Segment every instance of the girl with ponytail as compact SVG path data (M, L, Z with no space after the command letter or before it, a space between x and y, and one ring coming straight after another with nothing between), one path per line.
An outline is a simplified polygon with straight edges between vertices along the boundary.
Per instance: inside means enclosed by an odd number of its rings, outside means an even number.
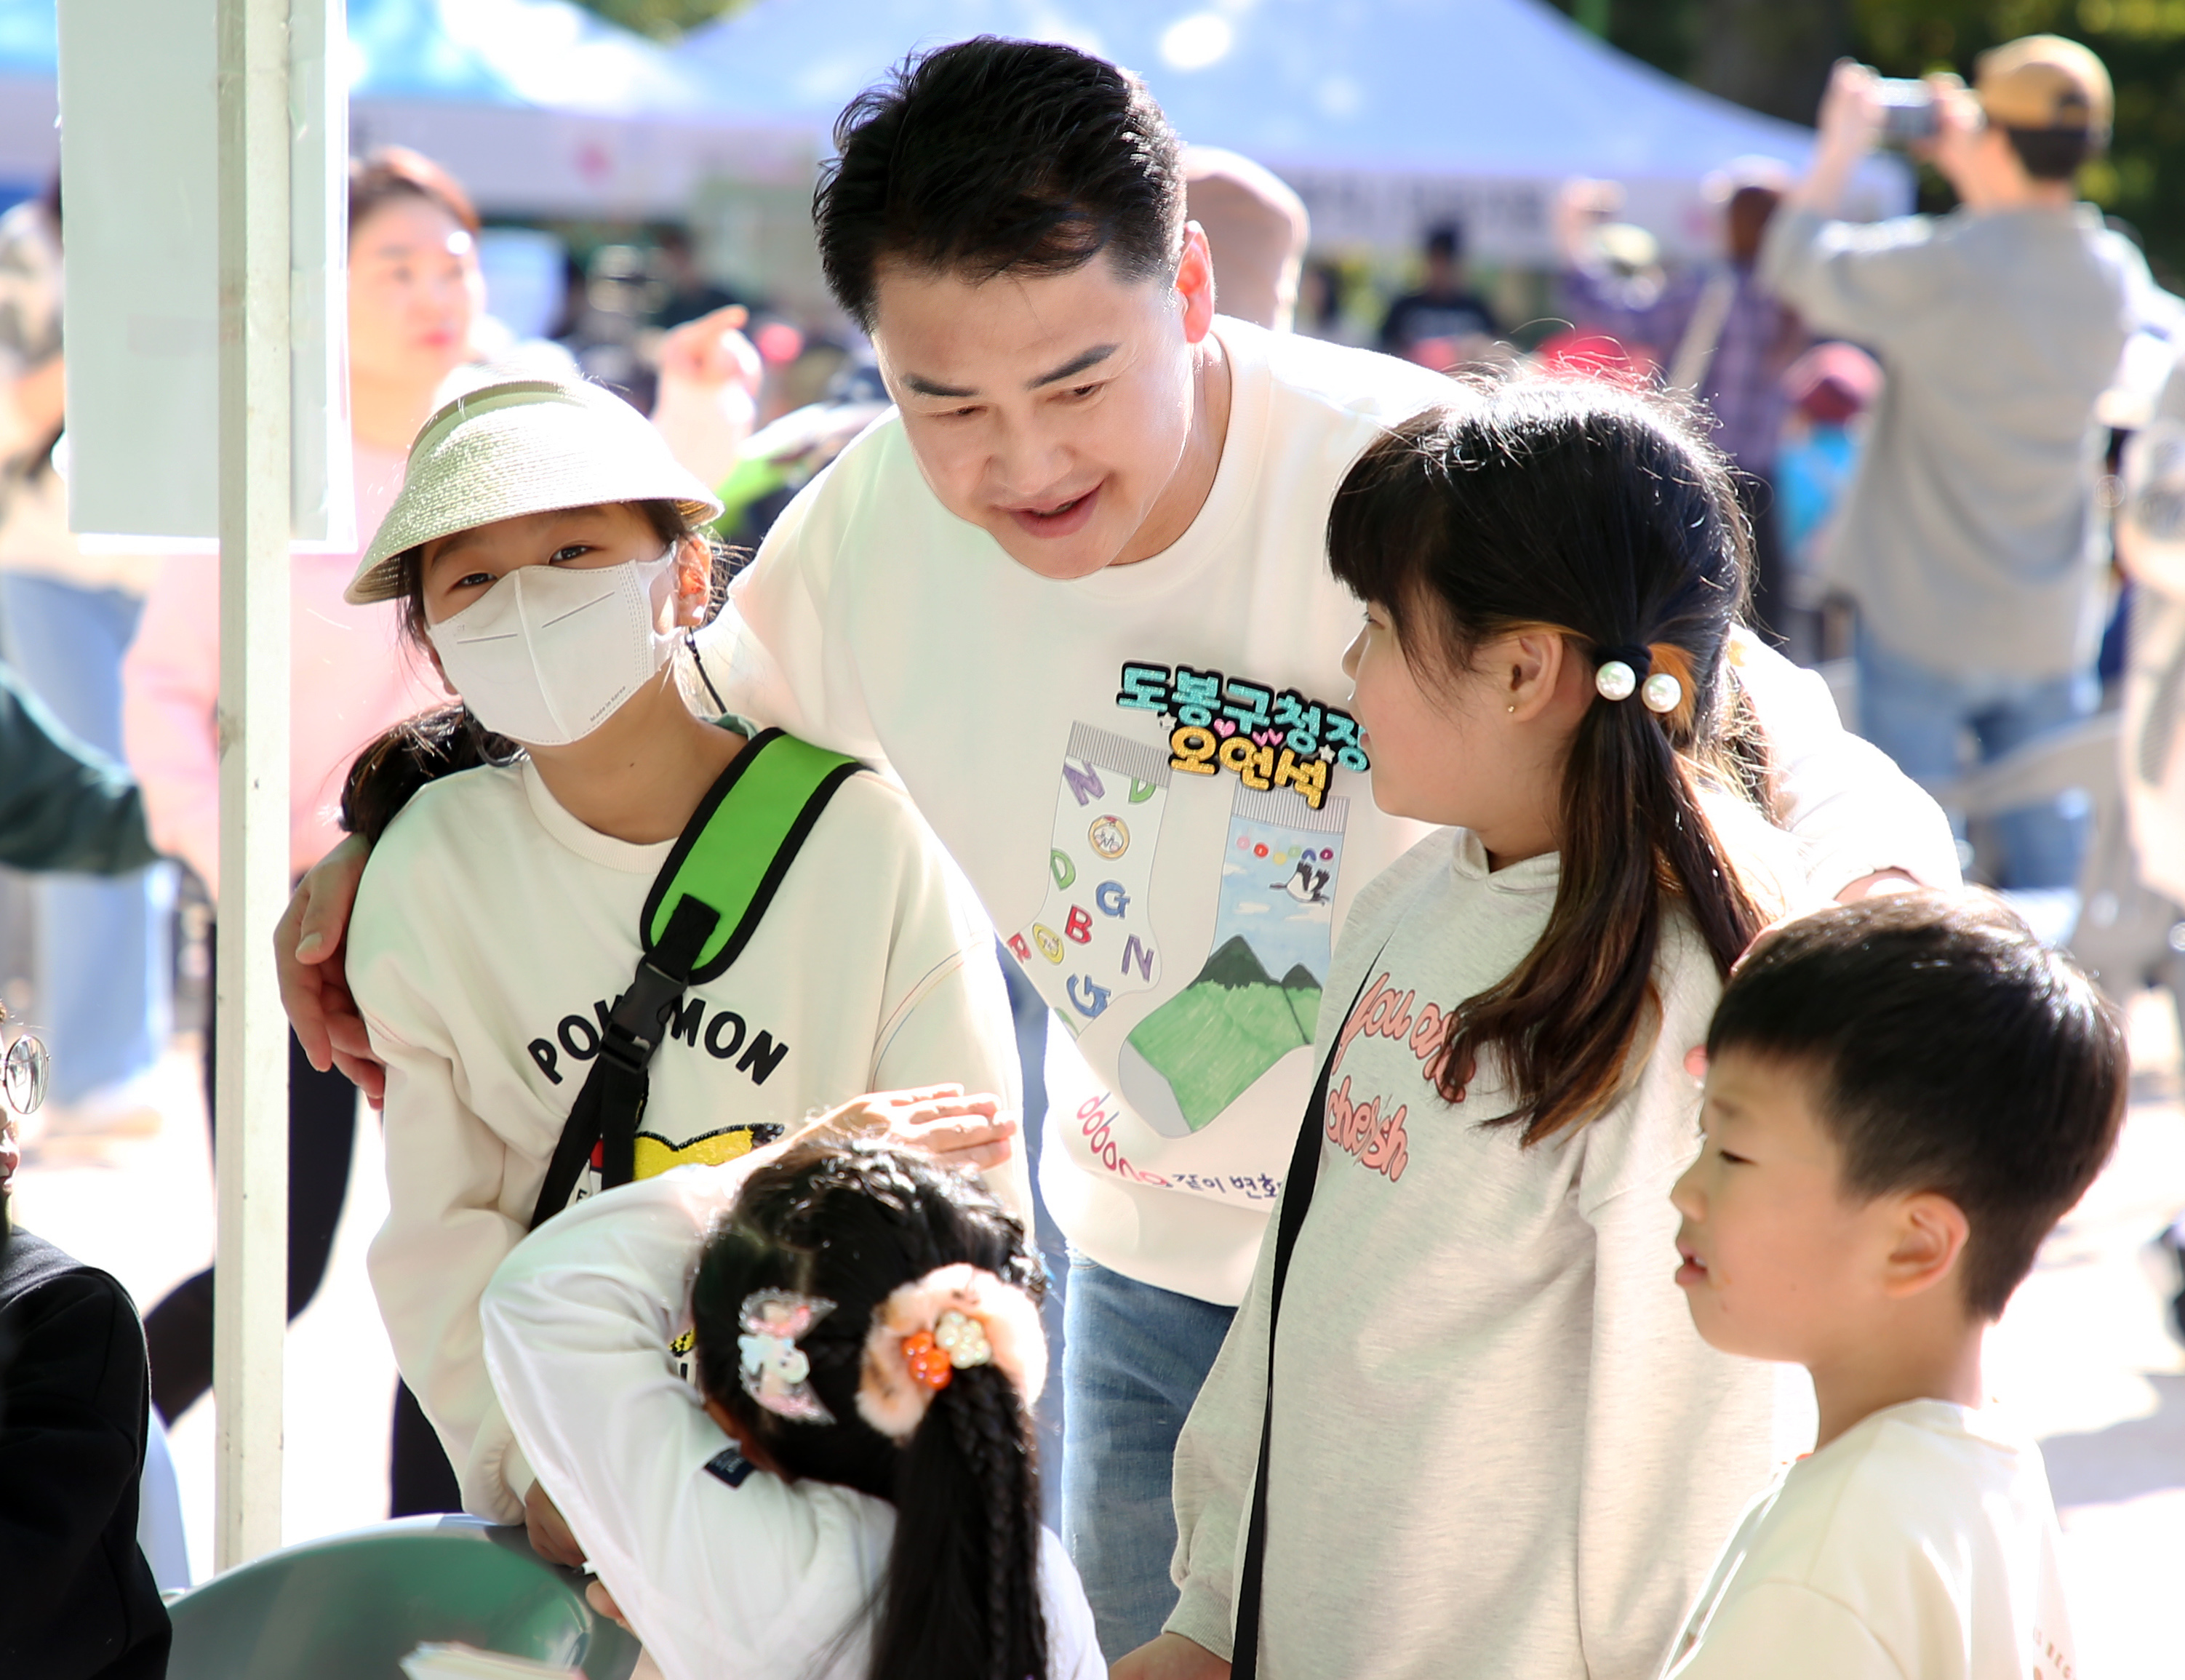
M602 1582L668 1679L1088 1680L1105 1674L1082 1590L1059 1541L1042 1527L1031 1415L1047 1371L1038 1307L1044 1281L1021 1224L971 1180L920 1154L810 1134L723 1167L689 1169L593 1197L543 1227L504 1263L483 1298L486 1358L523 1451L581 1533ZM677 1376L674 1348L685 1327L694 1339L696 1392Z
M1163 1636L1117 1666L1119 1677L1265 1672L1268 1676L1526 1675L1529 1680L1651 1680L1735 1515L1811 1426L1810 1396L1768 1367L1714 1353L1682 1318L1669 1189L1696 1147L1700 1086L1685 1068L1731 965L1763 924L1812 896L1759 807L1770 779L1737 676L1748 542L1725 461L1657 400L1593 383L1484 387L1401 426L1366 450L1333 502L1327 542L1334 572L1364 603L1366 622L1346 656L1378 807L1439 828L1360 895L1342 931L1316 1035L1325 1075L1249 1293L1184 1432L1175 1465L1182 1599Z

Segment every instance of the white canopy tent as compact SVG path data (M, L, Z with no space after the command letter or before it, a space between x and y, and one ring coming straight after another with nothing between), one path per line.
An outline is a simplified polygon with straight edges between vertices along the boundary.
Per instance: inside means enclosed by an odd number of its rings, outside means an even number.
M1433 220L1461 219L1483 257L1523 265L1550 260L1547 209L1557 182L1575 174L1624 184L1630 214L1677 256L1707 248L1714 224L1699 189L1707 174L1742 154L1804 161L1812 133L1702 93L1608 47L1540 0L761 0L738 16L696 32L673 52L603 23L567 0L354 0L348 27L353 140L411 144L449 165L489 215L633 219L685 215L710 181L803 191L842 105L912 51L984 32L1070 42L1138 69L1188 140L1232 148L1270 165L1299 190L1322 244L1405 248ZM34 191L53 167L53 0L0 0L0 184ZM1909 203L1909 171L1885 158L1864 174L1860 215L1891 214Z
M657 44L602 22L569 0L353 0L348 9L345 59L353 145L409 144L447 165L489 216L629 219L681 216L703 183L718 177L808 187L814 161L812 126L753 125L738 119ZM0 187L25 196L49 179L59 153L56 120L57 0L0 0Z
M1065 42L1139 70L1186 140L1236 149L1274 168L1305 198L1319 243L1407 248L1434 220L1461 219L1481 256L1523 265L1551 260L1548 210L1558 183L1573 175L1612 179L1626 186L1631 218L1650 227L1672 254L1693 254L1713 245L1714 215L1700 193L1705 176L1741 155L1766 154L1802 166L1813 133L1706 95L1609 47L1540 0L760 0L746 12L691 35L673 56L715 107L785 134L802 126L819 147L842 105L911 51L983 33ZM1908 202L1909 171L1884 159L1865 177L1865 215L1894 212Z

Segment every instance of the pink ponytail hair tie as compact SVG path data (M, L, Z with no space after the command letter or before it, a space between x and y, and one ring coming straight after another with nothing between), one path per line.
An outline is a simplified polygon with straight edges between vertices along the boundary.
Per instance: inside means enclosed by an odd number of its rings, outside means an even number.
M943 1266L897 1288L875 1310L863 1356L856 1404L861 1415L876 1432L900 1443L914 1436L935 1393L950 1385L956 1370L991 1362L1017 1389L1027 1409L1036 1402L1045 1383L1048 1354L1038 1310L1025 1291L968 1263Z

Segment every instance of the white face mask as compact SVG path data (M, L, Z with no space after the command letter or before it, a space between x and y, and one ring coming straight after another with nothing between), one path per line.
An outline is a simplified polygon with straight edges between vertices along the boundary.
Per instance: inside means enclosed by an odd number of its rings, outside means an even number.
M506 574L463 611L428 628L447 679L484 728L529 746L569 745L593 732L658 672L672 655L679 633L661 634L656 627L676 553L673 547L657 560L584 569L528 565Z

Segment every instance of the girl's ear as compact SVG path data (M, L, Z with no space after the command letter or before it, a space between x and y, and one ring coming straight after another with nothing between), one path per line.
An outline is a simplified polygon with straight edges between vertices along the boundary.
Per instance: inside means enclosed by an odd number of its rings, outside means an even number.
M1528 721L1546 713L1555 703L1570 658L1565 637L1552 630L1540 629L1506 636L1497 644L1487 666L1506 691L1501 697L1506 710L1515 721Z
M460 701L461 696L448 678L436 646L428 639L421 639L422 650L429 659L444 691L451 697Z
M712 600L713 556L710 544L702 534L693 534L682 539L678 550L676 577L676 623L680 627L694 628L704 625Z

